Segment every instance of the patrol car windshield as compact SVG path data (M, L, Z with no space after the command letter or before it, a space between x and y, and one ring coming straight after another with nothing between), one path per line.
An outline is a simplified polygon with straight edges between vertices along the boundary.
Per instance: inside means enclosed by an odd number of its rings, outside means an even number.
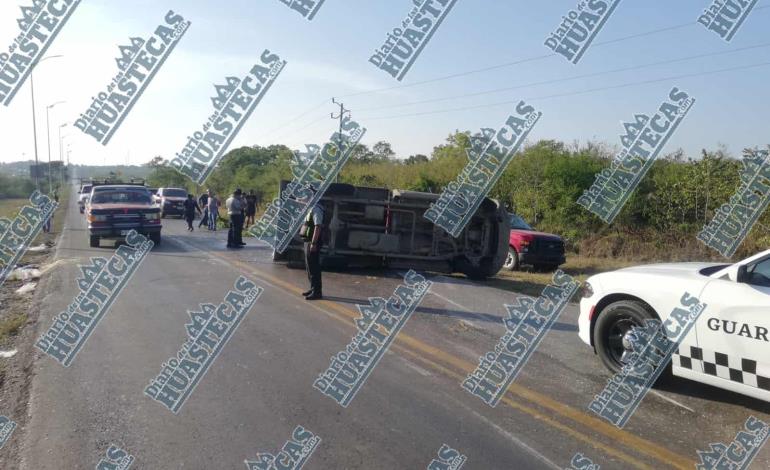
M105 191L96 193L93 197L91 202L94 204L116 204L121 203L144 204L150 204L151 202L149 193L145 190L114 190L112 191Z

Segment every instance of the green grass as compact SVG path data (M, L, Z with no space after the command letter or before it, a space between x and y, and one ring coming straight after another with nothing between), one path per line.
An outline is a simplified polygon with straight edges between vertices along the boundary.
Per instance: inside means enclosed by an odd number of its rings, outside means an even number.
M11 219L11 220L17 216L20 208L29 202L28 199L0 199L0 217L4 218Z
M518 292L533 296L539 296L544 287L552 281L553 273L549 272L536 272L526 267L521 271L511 271L501 270L496 277L489 279L486 283L505 290ZM582 283L591 275L645 263L631 260L588 257L567 254L567 261L560 269Z
M21 328L27 321L28 318L26 313L21 314L12 314L7 318L0 321L0 344L4 344L10 336L16 335Z

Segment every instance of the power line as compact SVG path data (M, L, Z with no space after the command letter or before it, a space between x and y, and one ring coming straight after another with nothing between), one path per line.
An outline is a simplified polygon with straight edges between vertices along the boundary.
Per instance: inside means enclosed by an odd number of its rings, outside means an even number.
M697 55L678 58L621 68L568 77L542 81L483 91L423 100L404 103L363 108L358 111L367 111L381 109L386 109L451 100L497 93L530 87L557 83L599 76L609 74L629 71L680 62L741 52L748 50L766 47L770 46L770 42L761 44L723 51L707 53Z
M679 79L710 75L718 73L762 67L770 65L770 62L760 63L696 73L668 77L627 83L618 85L601 87L578 91L543 96L525 99L528 101L535 101L559 97L571 96L615 89ZM365 117L366 121L370 121L427 115L469 110L493 107L519 103L521 99L512 100L486 104L439 110L389 116L373 117Z
M329 118L324 115L320 117L311 121L305 125L298 129L292 131L290 132L297 133L311 126L323 121ZM289 131L285 131L271 140L280 142L279 141L286 136Z
M299 114L288 120L282 124L263 134L263 136L266 134L273 134L279 130L289 125L313 111L320 108L327 103L327 99Z
M399 89L414 87L460 77L509 67L520 64L542 60L557 55L556 53L551 53L485 67L433 78L408 84L402 84L383 88L366 90L341 96L345 98L379 93ZM590 47L594 48L638 38L676 30L698 25L698 22L688 22L625 36L595 43ZM316 110L325 104L326 100L310 108L284 123L266 134L272 134L290 125L298 119ZM753 13L770 8L770 5L754 7ZM319 118L298 130L304 129L318 122L325 118Z
M396 85L382 88L363 91L341 96L345 98L406 88L417 86L469 75L512 66L528 62L537 61L559 55L555 53L550 53L525 59L521 59L514 61L491 66L443 76L407 84ZM639 33L601 42L595 43L590 48L595 48L628 40L698 25L697 21L693 22L689 22ZM755 8L753 12L770 8L770 5Z

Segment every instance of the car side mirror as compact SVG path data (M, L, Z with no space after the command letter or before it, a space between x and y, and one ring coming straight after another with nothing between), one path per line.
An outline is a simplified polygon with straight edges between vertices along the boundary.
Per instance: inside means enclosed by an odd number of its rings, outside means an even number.
M742 265L738 267L737 273L736 282L741 283L748 283L749 277L748 271L746 265Z

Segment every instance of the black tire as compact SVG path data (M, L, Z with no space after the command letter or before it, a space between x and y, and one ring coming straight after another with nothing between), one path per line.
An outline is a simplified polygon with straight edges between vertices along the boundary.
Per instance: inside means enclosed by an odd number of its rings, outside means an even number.
M98 248L100 245L100 237L91 235L90 237L89 235L89 246L93 248Z
M654 313L644 304L638 301L625 300L615 302L609 305L602 310L594 326L593 333L593 341L597 353L606 367L614 374L621 370L623 366L622 357L630 351L630 345L624 339L633 326L642 326L647 319L657 319Z
M165 212L161 211L160 214L160 218L163 219L167 216L166 215Z
M459 271L466 275L470 279L476 281L483 281L497 273L493 272L492 261L487 259L485 259L480 262L479 266L474 266L469 262L465 261L461 263Z
M150 233L149 235L149 239L153 242L155 246L159 246L161 243L162 238L161 237L161 233Z
M519 256L517 252L514 247L509 247L507 257L505 262L502 268L508 271L515 271L519 269L520 265L519 260Z

